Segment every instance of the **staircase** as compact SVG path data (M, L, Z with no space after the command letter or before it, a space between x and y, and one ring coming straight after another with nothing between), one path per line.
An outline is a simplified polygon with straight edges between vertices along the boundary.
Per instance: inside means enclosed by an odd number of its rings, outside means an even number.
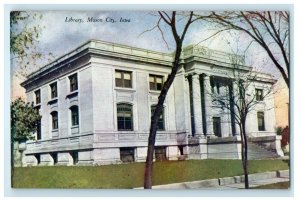
M255 159L264 159L273 158L277 158L279 157L276 153L275 151L268 150L264 148L264 147L252 142L249 142L248 140L248 159L252 160Z

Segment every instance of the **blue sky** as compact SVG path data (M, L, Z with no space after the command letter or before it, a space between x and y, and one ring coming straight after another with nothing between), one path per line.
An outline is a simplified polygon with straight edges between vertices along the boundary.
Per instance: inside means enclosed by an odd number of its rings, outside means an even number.
M45 11L36 13L42 14L42 19L38 19L21 22L17 26L22 27L26 24L27 26L32 27L38 24L43 28L38 42L35 49L45 55L52 53L54 57L58 57L74 49L85 42L91 39L96 39L153 50L155 51L170 52L174 50L174 41L172 35L167 26L161 23L165 38L170 48L168 48L162 38L161 34L157 29L149 32L142 33L156 25L158 17L156 12L141 12L136 11L132 12L128 11L124 12L112 11L107 12L103 11L99 12L93 11L86 12L80 11ZM230 32L208 40L199 44L213 49L235 53L247 46L248 38L244 35L234 32ZM198 21L191 26L185 38L184 45L197 44L216 32L216 28L207 22ZM258 46L254 44L250 48L246 57L246 64L258 68L268 62L265 53ZM24 90L18 86L22 79L12 76L13 89L12 92L12 97L24 94ZM66 18L71 19L82 19L84 23L70 22L66 22ZM95 19L102 19L104 22L87 22L89 16ZM49 62L45 59L38 62L36 66L41 67ZM185 18L178 22L179 32L182 32L182 25L185 21ZM18 71L18 67L12 60L12 72ZM130 20L130 22L119 22L120 18ZM105 21L113 19L115 23ZM27 12L33 16L33 12Z

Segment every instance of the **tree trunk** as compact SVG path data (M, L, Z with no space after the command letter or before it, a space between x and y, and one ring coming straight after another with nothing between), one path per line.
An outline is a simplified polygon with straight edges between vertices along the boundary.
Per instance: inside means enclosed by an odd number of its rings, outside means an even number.
M245 189L249 189L249 185L248 172L248 147L246 131L245 126L246 118L244 121L243 119L242 126L242 133L243 133L242 135L244 147L243 152L245 153L242 153L244 157L243 158L243 163L244 177Z
M178 35L176 27L176 13L174 10L172 13L172 17L168 16L165 12L159 12L161 19L166 22L166 24L170 26L174 39L176 43L176 48L172 70L163 86L160 94L158 98L158 103L156 106L154 113L151 118L151 124L148 142L148 148L146 162L145 166L144 181L144 189L152 189L152 179L153 159L153 155L155 143L157 124L158 120L163 108L163 104L165 100L167 94L170 87L173 82L177 72L180 66L180 57L182 50L182 44L184 40L185 36L190 25L192 23L193 11L190 12L189 18L183 30L181 37ZM159 26L159 21L158 24Z
M11 148L10 146L11 150L11 186L13 189L13 182L14 168L14 143L11 139Z
M158 99L158 103L156 106L154 113L151 118L151 124L148 142L147 158L146 159L144 178L144 188L147 189L151 189L152 187L152 180L153 160L153 156L154 152L155 142L157 127L158 120L163 108L163 104L165 100L168 91L170 87L174 80L176 74L179 68L179 65L180 57L182 49L182 45L181 41L176 41L177 46L173 65L172 70L162 88L162 90L160 94Z

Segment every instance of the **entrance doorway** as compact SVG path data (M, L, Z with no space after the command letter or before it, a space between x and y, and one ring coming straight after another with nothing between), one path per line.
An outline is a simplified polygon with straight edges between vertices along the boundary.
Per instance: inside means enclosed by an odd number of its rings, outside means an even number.
M215 135L216 136L221 137L221 118L219 117L213 117L213 131Z

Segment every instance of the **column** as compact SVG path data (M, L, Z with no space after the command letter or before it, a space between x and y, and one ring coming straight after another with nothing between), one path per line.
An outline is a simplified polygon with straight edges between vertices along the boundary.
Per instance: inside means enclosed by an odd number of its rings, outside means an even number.
M195 128L194 111L193 94L193 82L192 75L188 75L188 79L189 87L189 99L190 113L191 135L194 136L195 134Z
M232 135L234 135L232 131L231 118L231 108L228 108L223 110L223 114L221 116L221 121L222 137L234 136ZM220 92L221 96L227 96L226 99L227 97L230 101L230 96L228 92L229 91L229 87L224 81L220 86Z
M198 74L194 74L192 77L192 81L193 89L192 87L193 93L193 100L194 108L193 106L194 112L193 111L194 116L195 130L195 135L198 136L203 136L202 119L202 113L201 102L200 85L199 76Z
M207 132L207 136L214 136L213 129L212 112L212 106L211 93L210 76L206 75L204 78L204 86L205 102L206 118Z
M230 113L230 124L231 132L230 130L231 136L237 135L236 134L236 124L235 117L234 113L235 115L234 107L235 109L234 100L234 94L233 85L232 81L229 81L228 86L229 95L230 105L230 109L229 107Z
M236 105L235 107L236 102L236 97L234 96L238 96L239 92L239 90L237 85L233 80L233 100L235 103L233 106L234 108L234 114L238 115L238 111ZM234 118L235 124L235 133L236 131L235 135L239 135L240 137L240 128L238 124Z

